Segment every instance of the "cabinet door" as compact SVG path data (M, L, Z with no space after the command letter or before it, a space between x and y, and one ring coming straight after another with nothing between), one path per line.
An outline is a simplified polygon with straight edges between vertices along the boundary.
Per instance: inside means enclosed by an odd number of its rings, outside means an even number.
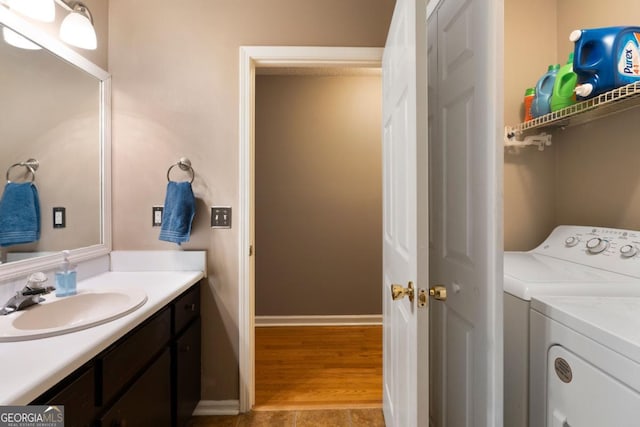
M46 400L47 404L64 406L65 418L65 426L70 427L90 427L96 412L95 403L94 369L92 367L82 374L79 377L49 399Z
M100 420L99 426L106 427L119 427L152 426L156 427L171 426L171 392L170 375L171 365L169 348L167 348L162 354L142 375L131 387L104 415Z
M102 395L99 400L102 405L107 405L119 394L121 389L137 375L151 359L155 355L167 344L170 338L171 322L171 313L169 309L165 309L138 328L101 357L102 373Z
M195 284L192 288L176 299L173 304L174 308L174 326L173 333L178 334L195 318L200 315L200 288L199 284Z
M176 341L174 346L175 368L174 374L176 414L176 426L180 427L186 425L200 399L201 381L201 323L199 317Z

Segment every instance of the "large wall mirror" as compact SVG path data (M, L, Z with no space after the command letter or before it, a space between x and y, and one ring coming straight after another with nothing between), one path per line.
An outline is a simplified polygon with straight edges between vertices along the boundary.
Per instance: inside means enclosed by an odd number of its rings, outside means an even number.
M62 249L70 249L73 260L78 261L108 253L111 245L110 236L109 144L110 134L110 77L107 73L58 41L0 6L0 91L2 98L0 105L0 175L4 181L2 187L4 195L7 180L16 183L33 181L37 189L40 212L40 236L37 241L19 244L3 244L0 248L0 280L38 269L44 269L59 263ZM37 169L24 164L30 159L37 160Z

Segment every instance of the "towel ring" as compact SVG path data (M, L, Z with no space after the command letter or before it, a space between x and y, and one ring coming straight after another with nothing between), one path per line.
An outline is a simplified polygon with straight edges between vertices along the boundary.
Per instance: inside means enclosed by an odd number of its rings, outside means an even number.
M185 171L189 171L191 175L191 179L190 179L189 183L193 183L195 177L195 173L193 168L192 168L191 164L190 159L182 157L177 163L170 166L167 172L167 179L169 182L171 181L170 176L171 171L174 167L178 166L181 170Z
M31 180L28 182L34 182L35 178L35 172L39 166L39 161L31 158L24 162L15 163L8 168L6 172L6 179L7 183L13 182L10 179L10 172L13 168L18 167L25 167L31 175Z

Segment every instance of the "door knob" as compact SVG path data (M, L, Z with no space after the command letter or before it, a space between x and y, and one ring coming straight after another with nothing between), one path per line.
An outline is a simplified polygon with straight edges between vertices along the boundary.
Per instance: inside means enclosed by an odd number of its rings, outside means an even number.
M399 300L407 296L411 302L413 302L414 296L414 290L413 283L409 281L407 289L400 285L394 284L391 285L391 292L393 300Z
M429 290L429 295L435 299L437 300L444 301L447 299L447 291L445 286L437 285L432 287Z

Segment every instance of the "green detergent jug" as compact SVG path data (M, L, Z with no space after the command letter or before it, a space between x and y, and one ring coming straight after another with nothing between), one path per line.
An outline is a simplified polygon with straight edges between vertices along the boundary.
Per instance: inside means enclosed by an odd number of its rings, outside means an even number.
M551 111L556 111L574 104L576 101L575 89L577 82L577 75L573 70L573 66L574 52L570 53L566 64L559 69L556 76L550 103Z

